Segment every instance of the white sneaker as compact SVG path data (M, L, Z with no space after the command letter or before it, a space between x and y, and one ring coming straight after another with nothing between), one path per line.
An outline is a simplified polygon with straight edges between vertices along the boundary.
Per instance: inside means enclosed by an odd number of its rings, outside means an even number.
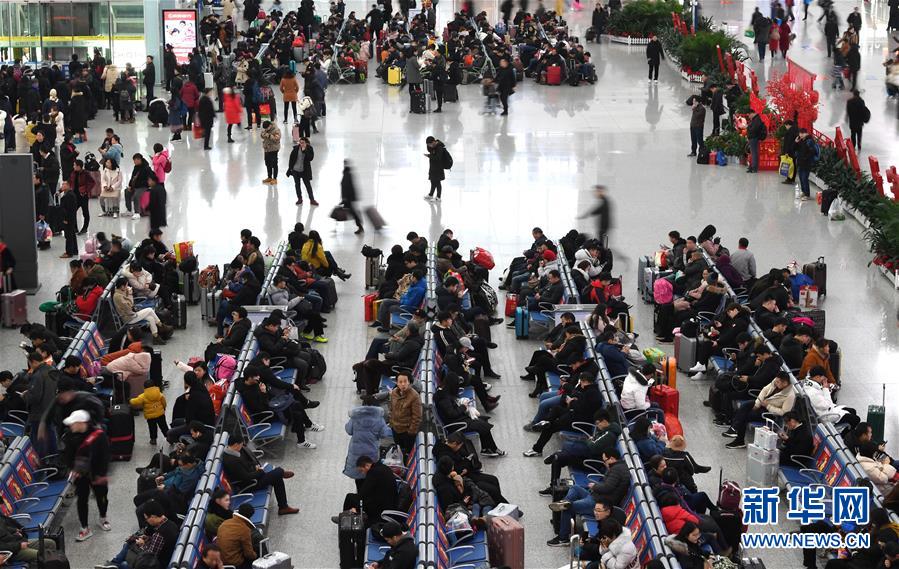
M116 219L120 216L119 215L116 211L116 213L113 213L112 216L115 220Z
M434 198L433 197L429 195L426 195L422 198L428 201L430 201Z
M132 216L132 220L139 220L141 216L140 215L139 213L134 213Z
M689 379L692 380L700 380L705 379L705 373L704 371L702 372L688 374Z
M489 392L492 388L492 384L486 383L484 383L484 386L485 392Z
M311 427L308 429L314 432L320 432L325 430L325 426L321 424L317 424L313 423Z
M317 445L313 443L306 441L301 443L297 443L296 447L300 449L309 449L307 450L316 449Z
M75 539L77 542L81 542L85 541L93 536L93 531L89 528L82 528L79 532Z
M103 531L107 531L108 533L112 529L111 525L107 519L101 519L99 526Z
M697 363L687 371L692 372L704 372L706 369L706 365L698 362Z
M435 196L434 201L439 201L437 202L441 201L441 198L440 197L436 197Z

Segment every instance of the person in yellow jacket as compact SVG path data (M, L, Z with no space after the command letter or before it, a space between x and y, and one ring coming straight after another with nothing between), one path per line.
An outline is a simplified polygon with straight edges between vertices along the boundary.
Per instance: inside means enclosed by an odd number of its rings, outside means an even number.
M300 256L303 261L307 262L312 269L319 274L326 277L336 276L342 280L346 280L352 276L339 267L330 252L326 251L323 246L321 238L318 232L313 230L309 232L308 238L302 247Z
M144 416L147 422L150 436L150 444L155 446L157 438L157 430L161 431L164 437L167 436L169 429L165 416L166 406L166 399L154 382L148 379L144 384L144 390L142 394L137 397L130 399L130 406L137 408L142 408Z

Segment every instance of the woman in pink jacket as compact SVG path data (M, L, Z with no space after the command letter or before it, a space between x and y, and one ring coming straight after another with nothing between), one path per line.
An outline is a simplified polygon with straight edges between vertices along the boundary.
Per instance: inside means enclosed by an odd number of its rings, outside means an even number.
M148 376L151 363L151 353L153 348L150 346L144 346L140 352L127 354L110 362L106 367L109 372L122 374L122 379L127 382L131 378L139 378L144 381ZM132 396L137 396L133 392Z
M164 183L169 170L171 170L171 160L168 152L159 142L154 145L154 154L152 158L152 169L160 184Z

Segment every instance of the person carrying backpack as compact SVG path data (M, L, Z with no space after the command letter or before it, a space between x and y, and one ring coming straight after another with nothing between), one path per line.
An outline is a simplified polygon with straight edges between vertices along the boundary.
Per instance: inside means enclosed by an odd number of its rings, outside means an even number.
M871 114L869 110L857 89L852 88L852 97L846 102L846 111L851 137L851 141L857 152L861 152L862 135L863 125L870 120Z
M166 176L172 171L172 162L169 153L161 143L155 143L153 148L154 153L152 157L152 169L159 183L165 183Z
M810 199L809 176L815 164L819 160L820 151L819 147L813 138L809 136L807 129L801 127L796 143L796 168L802 194L801 201L807 201Z
M433 200L440 201L442 193L442 182L445 178L445 174L444 170L450 169L453 164L453 159L445 147L444 143L432 136L426 138L426 145L428 152L425 156L429 159L429 170L428 177L430 181L430 191L425 197L426 200Z

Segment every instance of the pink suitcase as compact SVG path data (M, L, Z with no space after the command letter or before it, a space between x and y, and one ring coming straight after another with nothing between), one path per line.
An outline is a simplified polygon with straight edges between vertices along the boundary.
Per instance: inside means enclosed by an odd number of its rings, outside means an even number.
M510 569L524 569L524 529L520 522L509 516L500 516L489 519L487 531L489 557L491 566L496 567L506 566Z
M14 290L14 291L0 295L0 313L2 313L2 325L9 328L18 327L28 323L26 292L23 290Z

